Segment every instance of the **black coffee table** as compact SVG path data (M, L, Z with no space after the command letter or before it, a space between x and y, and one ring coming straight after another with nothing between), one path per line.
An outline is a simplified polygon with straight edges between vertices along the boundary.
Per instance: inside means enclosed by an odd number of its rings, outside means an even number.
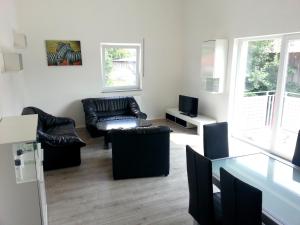
M97 124L97 129L102 131L106 132L105 139L105 148L108 148L108 145L110 141L109 135L109 131L113 129L126 129L140 127L149 127L152 125L151 121L143 119L133 118L131 119L112 120L110 120L99 122Z

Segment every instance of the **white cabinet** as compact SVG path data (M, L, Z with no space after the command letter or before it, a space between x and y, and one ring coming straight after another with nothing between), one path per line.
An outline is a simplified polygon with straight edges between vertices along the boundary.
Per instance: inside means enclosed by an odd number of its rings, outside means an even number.
M18 53L0 53L0 72L17 72L23 70L23 66L22 55Z
M40 145L36 141L36 132L38 119L37 115L26 115L28 116L4 117L0 123L0 225L15 225L19 224L26 225L47 225L47 209L43 169L42 163L43 159L43 152Z
M223 39L212 40L206 41L202 43L201 56L201 89L208 92L217 93L222 93L224 88L224 83L226 71L227 58L228 46L228 41Z
M187 128L191 128L195 126L197 126L197 134L199 135L203 135L203 125L209 124L216 123L216 120L212 118L205 116L201 115L197 115L197 117L192 117L184 115L176 108L171 108L166 110L166 119L174 122L178 124Z

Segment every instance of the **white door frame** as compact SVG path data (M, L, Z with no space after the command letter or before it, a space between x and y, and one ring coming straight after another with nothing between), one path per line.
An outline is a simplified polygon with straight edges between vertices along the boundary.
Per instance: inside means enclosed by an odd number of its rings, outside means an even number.
M234 95L232 99L233 103L232 105L233 109L232 111L233 113L233 118L237 118L237 114L238 104L243 96L244 90L245 80L246 70L245 72L246 67L245 67L247 62L248 44L249 41L259 41L277 39L283 38L283 35L273 35L271 36L255 37L245 38L241 38L237 39L237 53L236 70L234 84ZM233 130L232 134L233 136L243 140L243 141L250 142L247 140L237 136L235 131L235 127L236 125L233 121ZM257 147L263 148L262 147L257 145L256 144L251 142L251 144L258 146ZM234 119L231 120L234 121Z
M300 40L300 34L291 34L289 35L284 35L282 38L280 57L280 61L277 80L277 84L275 96L274 115L273 119L274 121L274 125L272 137L271 147L271 151L276 152L276 142L281 124L282 117L283 113L284 101L285 93L288 68L289 54L288 49L290 40Z
M247 61L247 57L245 57L245 52L246 44L250 41L271 40L280 38L281 40L280 61L278 70L276 91L275 94L275 98L273 119L274 123L272 125L272 134L270 146L270 149L264 149L276 153L275 149L278 132L280 128L283 110L285 90L286 84L287 75L288 59L288 45L291 40L295 40L300 39L300 33L295 33L293 34L287 34L267 36L260 37L246 38L241 38L237 39L237 59L236 64L235 77L233 85L235 89L233 98L231 100L233 101L232 108L233 118L236 117L238 107L238 103L243 95L244 91L245 73L245 64ZM237 137L235 134L234 129L233 130L233 136ZM250 144L252 144L257 146L255 142ZM250 142L244 139L243 139L245 142ZM235 128L234 122L232 127ZM238 137L240 139L242 137ZM263 148L259 146L258 147Z

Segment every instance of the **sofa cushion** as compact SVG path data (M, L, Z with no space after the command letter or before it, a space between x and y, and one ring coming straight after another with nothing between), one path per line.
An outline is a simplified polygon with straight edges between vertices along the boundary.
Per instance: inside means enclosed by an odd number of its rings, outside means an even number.
M127 109L123 109L125 110L108 111L104 111L96 112L98 118L108 117L117 116L125 115L129 115L129 113Z
M107 121L113 120L117 120L132 119L136 119L136 117L134 116L124 115L120 115L118 116L109 116L111 117L100 118L98 122Z
M51 127L44 132L51 135L62 135L73 136L77 136L75 129L73 125L69 123L69 124L58 125L56 126Z

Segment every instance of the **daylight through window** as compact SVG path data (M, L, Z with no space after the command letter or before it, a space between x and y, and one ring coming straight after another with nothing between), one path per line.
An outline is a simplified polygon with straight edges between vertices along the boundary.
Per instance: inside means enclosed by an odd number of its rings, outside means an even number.
M101 59L102 75L103 91L118 91L137 90L141 89L141 67L142 69L141 61L141 44L118 44L106 43L101 45Z

